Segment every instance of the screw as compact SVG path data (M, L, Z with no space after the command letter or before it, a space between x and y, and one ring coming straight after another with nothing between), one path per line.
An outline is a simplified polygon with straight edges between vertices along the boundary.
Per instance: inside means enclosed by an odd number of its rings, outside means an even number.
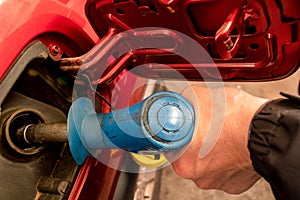
M60 49L59 46L55 45L51 45L49 48L50 53L54 56L56 56L60 53Z
M224 41L224 43L228 50L230 50L233 46L234 45L232 39L229 37L225 39L227 40Z

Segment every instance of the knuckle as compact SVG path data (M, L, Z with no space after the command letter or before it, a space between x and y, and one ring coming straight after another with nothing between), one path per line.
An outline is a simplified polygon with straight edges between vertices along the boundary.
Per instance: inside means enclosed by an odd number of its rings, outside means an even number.
M188 163L180 161L177 161L172 164L174 170L177 175L183 178L188 179L193 179L195 178L195 174L193 168L190 163Z

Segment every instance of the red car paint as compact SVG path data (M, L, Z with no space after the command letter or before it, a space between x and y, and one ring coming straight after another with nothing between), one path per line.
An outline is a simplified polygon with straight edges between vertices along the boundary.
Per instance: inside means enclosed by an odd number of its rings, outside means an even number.
M159 0L155 1L143 0L128 1L118 0L113 1L107 0L89 0L87 4L87 16L100 37L106 36L112 28L116 28L125 30L143 27L161 27L177 31L190 37L199 43L209 53L225 81L243 81L272 80L286 77L299 68L300 42L300 0L283 1L267 0L234 0L230 1L224 0L214 0L210 1L204 0ZM188 80L203 80L201 76L197 75L197 70L201 70L210 78L215 78L214 74L210 74L210 63L192 63L193 65L181 60L175 55L164 56L160 55L149 55L142 59L136 58L136 65L151 63L147 69L137 72L141 76L157 78L161 76L172 78L172 68L184 75ZM152 63L164 63L166 67Z
M26 46L35 40L41 40L45 45L56 44L69 56L79 56L91 49L97 41L107 33L109 28L105 17L110 14L120 19L130 28L134 28L146 26L159 26L176 30L186 34L202 42L206 46L215 40L215 35L223 23L231 12L233 7L241 8L241 1L216 1L212 1L214 10L207 7L199 12L200 7L209 1L202 0L191 0L187 1L175 0L142 1L102 0L91 0L87 2L80 0L5 0L0 2L0 22L1 26L0 37L0 53L1 57L0 74L0 81L2 81L9 70L14 61ZM255 48L229 53L224 50L216 50L215 46L210 49L213 53L219 51L226 53L222 60L216 55L215 61L222 71L224 79L247 79L254 80L258 78L269 79L288 76L299 67L300 31L300 4L298 0L290 1L282 1L280 6L272 0L263 1L259 0L251 0L261 14L259 19L261 23L257 25L255 34L246 37L245 44L249 46L253 38L257 38L257 42L261 49L255 50ZM88 158L81 168L71 193L69 199L112 199L119 172L103 165L92 158ZM185 75L191 79L198 79L191 76L193 71ZM244 51L249 52L252 57L244 56ZM156 6L156 11L152 9L152 5ZM268 39L273 41L267 44ZM227 12L222 12L225 7ZM87 12L88 19L84 13ZM167 15L173 16L169 19ZM175 17L178 21L174 23ZM231 57L235 57L232 62ZM140 74L145 76L148 74Z
M84 10L85 6L85 1L79 0L32 0L28 1L24 0L8 0L4 1L0 1L0 22L1 26L0 35L0 53L1 57L0 78L1 82L9 70L14 61L26 46L35 40L41 40L45 45L53 44L57 45L69 56L77 56L82 54L92 48L95 43L99 39L86 18ZM107 199L112 198L116 182L118 179L119 172L103 165L94 159L91 158L86 160L79 173L76 181L74 185L69 199Z

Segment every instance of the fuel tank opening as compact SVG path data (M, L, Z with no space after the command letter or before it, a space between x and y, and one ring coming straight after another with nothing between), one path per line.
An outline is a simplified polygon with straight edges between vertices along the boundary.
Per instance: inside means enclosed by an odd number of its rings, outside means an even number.
M5 151L1 151L7 158L15 160L16 156L14 155L19 155L20 157L25 156L33 156L38 154L45 149L46 145L42 144L36 144L38 143L33 144L26 142L21 139L19 134L17 134L19 129L23 127L28 128L28 125L32 124L36 124L45 123L46 121L45 117L38 111L34 109L30 108L22 108L20 109L13 110L5 114L5 115L2 119L0 124L2 132L2 136L1 139L3 144L1 149L6 149Z

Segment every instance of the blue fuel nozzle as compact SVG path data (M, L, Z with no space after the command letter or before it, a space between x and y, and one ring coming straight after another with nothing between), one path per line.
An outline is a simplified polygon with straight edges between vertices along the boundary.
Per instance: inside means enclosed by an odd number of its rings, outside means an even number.
M194 110L191 104L182 96L173 92L159 92L150 96L141 102L125 109L120 110L116 110L106 114L99 114L94 111L92 100L83 97L76 100L71 106L68 117L68 139L72 155L78 164L82 164L87 156L90 156L89 151L100 149L122 149L131 152L137 153L143 151L148 151L158 153L173 151L177 150L187 144L191 139L193 135L194 125Z

